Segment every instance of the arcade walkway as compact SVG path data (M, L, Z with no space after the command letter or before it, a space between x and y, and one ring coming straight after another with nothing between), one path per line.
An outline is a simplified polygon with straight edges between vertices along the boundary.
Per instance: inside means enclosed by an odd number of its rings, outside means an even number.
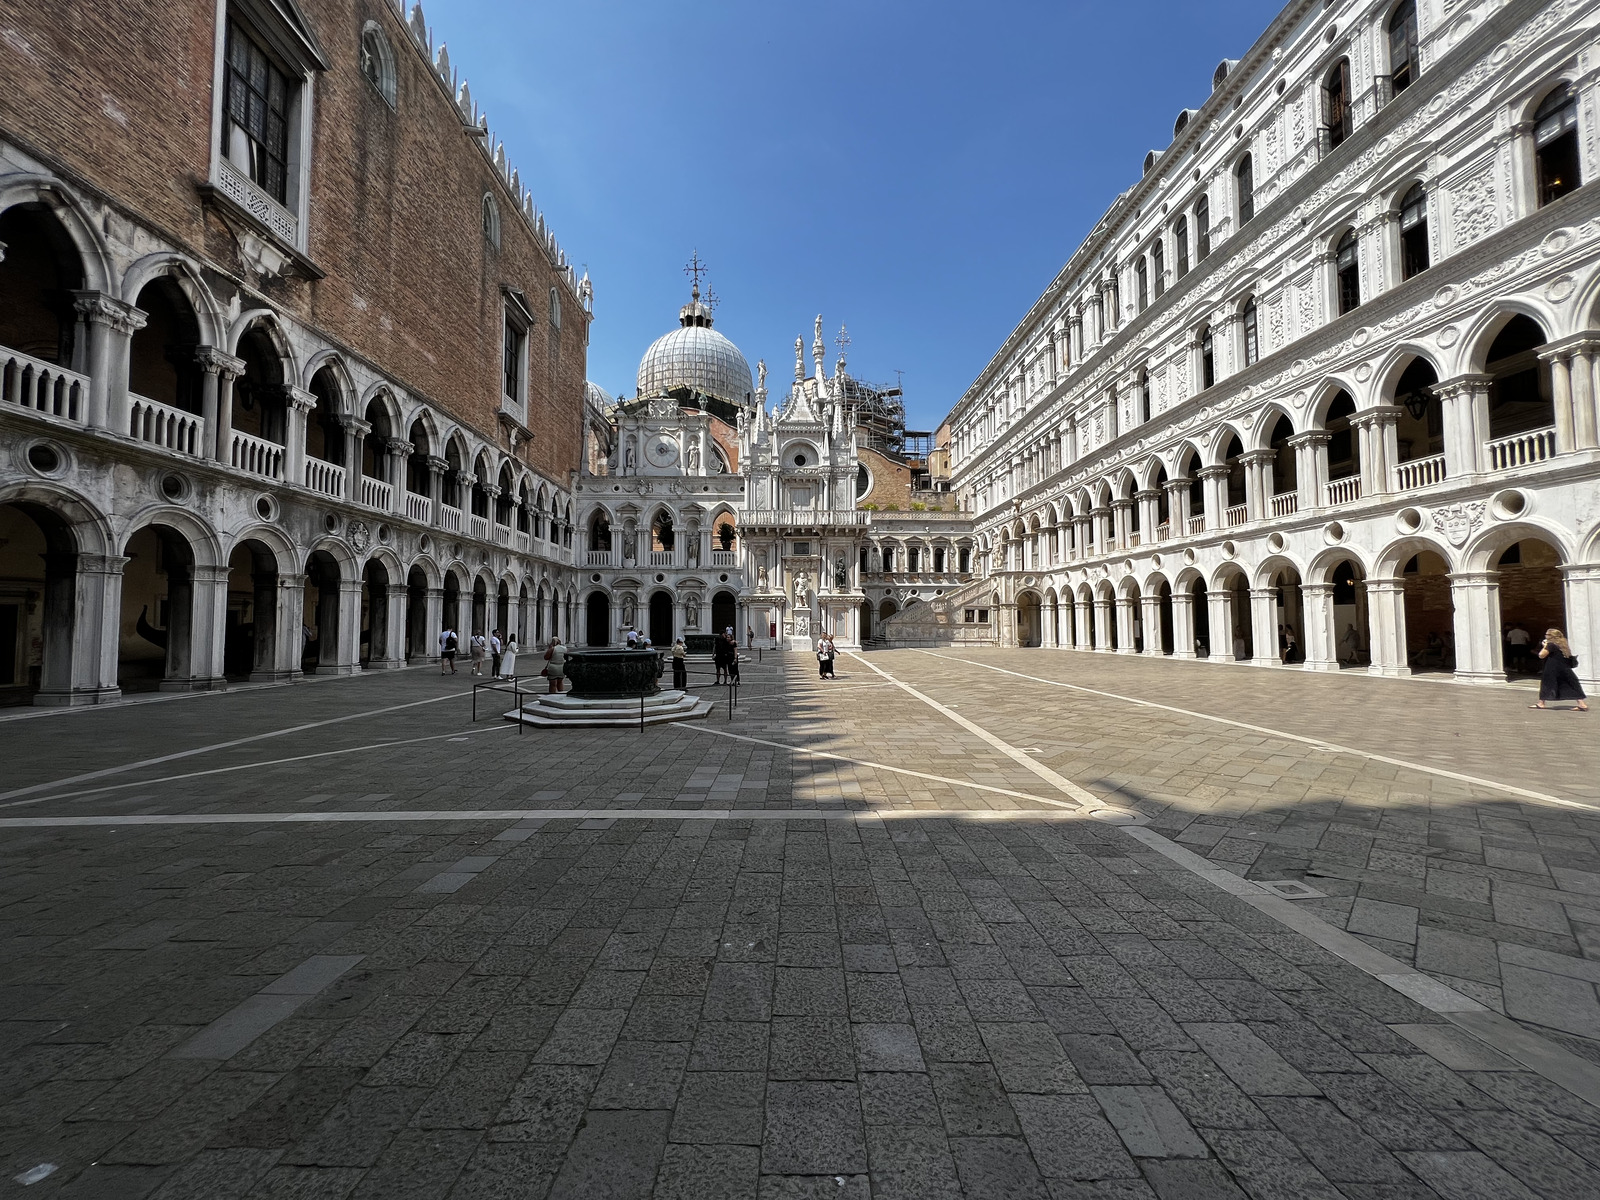
M1011 1197L1588 1197L1600 1192L1600 717L1526 710L1526 693L1064 653L910 650L843 657L831 684L799 655L746 665L738 707L691 726L520 733L488 716L471 724L468 678L418 670L0 719L0 1148L0 1190L33 1196L178 1197Z

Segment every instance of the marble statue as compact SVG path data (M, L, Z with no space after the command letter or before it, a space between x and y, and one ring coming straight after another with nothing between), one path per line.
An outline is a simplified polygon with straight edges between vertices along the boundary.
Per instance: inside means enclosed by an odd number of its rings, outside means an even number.
M768 569L765 565L761 565L758 569L757 574L757 590L763 592L767 591L769 587Z
M698 473L701 463L701 455L698 438L691 438L688 443L687 454L687 465L690 473Z
M802 571L796 575L793 586L794 594L794 603L797 608L806 606L806 597L810 584L809 573Z
M841 554L836 558L834 574L835 587L839 590L847 590L849 585L848 574L845 557Z

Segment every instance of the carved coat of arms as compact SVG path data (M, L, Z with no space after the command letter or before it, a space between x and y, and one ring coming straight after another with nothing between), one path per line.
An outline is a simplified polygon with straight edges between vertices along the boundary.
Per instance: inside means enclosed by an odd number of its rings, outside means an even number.
M1481 523L1486 506L1482 500L1455 504L1432 511L1432 519L1435 529L1445 537L1453 547L1459 548L1464 545L1476 527Z

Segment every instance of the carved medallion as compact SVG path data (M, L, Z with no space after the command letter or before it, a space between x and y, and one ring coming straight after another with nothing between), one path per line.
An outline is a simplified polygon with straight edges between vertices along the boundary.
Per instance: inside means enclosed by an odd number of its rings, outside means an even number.
M366 523L358 520L354 520L348 523L346 533L347 539L354 550L359 553L364 552L370 544L371 540L370 530Z
M1486 505L1482 500L1455 504L1432 511L1432 520L1435 528L1456 548L1462 547L1482 520Z

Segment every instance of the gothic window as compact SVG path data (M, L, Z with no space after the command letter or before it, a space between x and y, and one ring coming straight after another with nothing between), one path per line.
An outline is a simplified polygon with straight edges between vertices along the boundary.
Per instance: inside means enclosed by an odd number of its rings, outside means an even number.
M1189 253L1188 224L1185 216L1180 215L1174 223L1173 232L1175 243L1175 262L1176 278L1182 278L1190 269Z
M500 216L497 202L491 193L485 192L482 198L482 229L484 238L497 249L500 244Z
M1388 25L1390 84L1393 93L1397 94L1414 82L1420 70L1417 15L1414 0L1403 0L1391 15Z
M1355 231L1351 229L1345 232L1338 242L1335 255L1335 268L1337 279L1339 314L1343 315L1357 308L1361 304L1359 274L1358 244Z
M1140 417L1141 423L1148 423L1151 418L1151 390L1149 377L1147 369L1141 368L1137 381L1137 395L1140 408Z
M1406 193L1401 203L1400 224L1402 278L1408 280L1429 268L1430 258L1428 231L1427 198L1424 186L1418 183Z
M1165 287L1164 277L1165 273L1163 242L1159 236L1151 247L1151 266L1154 288L1154 295L1158 299L1163 295Z
M1324 119L1329 149L1335 148L1348 138L1352 130L1350 67L1348 59L1342 59L1330 70L1323 84Z
M1246 153L1235 168L1235 178L1237 186L1239 221L1241 227L1252 219L1255 211L1254 206L1253 164L1251 155Z
M1202 196L1196 205L1194 211L1196 231L1196 261L1203 261L1211 251L1210 236L1209 202L1207 197Z
M288 205L288 165L289 112L294 89L289 77L265 52L238 22L230 20L227 26L224 156L281 205Z
M1563 84L1550 93L1540 105L1534 117L1534 134L1538 190L1538 204L1542 206L1560 198L1580 185L1580 176L1576 97L1569 85Z
M1138 308L1141 313L1147 308L1149 300L1148 270L1145 258L1141 256L1137 261L1135 269L1136 275Z
M1208 389L1215 385L1215 369L1214 342L1212 330L1208 325L1202 329L1200 337L1200 381L1202 389Z
M559 291L556 287L552 286L549 291L549 316L550 324L558 331L561 327L561 307Z
M391 108L396 106L397 98L396 73L392 49L382 30L375 21L369 21L363 28L360 45L360 68L362 74Z
M1260 352L1258 309L1256 302L1252 296L1246 303L1242 311L1242 318L1244 361L1247 366L1255 364L1259 360Z

